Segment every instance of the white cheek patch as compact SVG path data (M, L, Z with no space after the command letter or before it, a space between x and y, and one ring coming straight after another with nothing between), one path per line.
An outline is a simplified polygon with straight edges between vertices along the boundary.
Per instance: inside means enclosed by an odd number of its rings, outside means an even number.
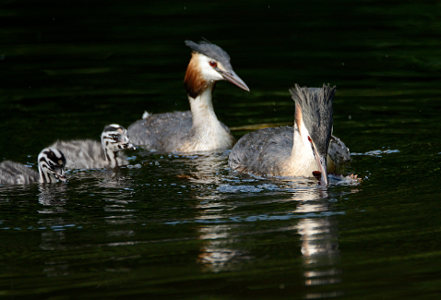
M211 59L205 55L199 54L198 57L198 63L200 70L201 73L204 79L208 81L215 81L222 80L223 78L210 64Z

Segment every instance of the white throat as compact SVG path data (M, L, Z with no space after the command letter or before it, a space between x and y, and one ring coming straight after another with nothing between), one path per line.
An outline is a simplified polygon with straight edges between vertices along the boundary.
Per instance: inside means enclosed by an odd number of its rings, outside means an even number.
M189 97L192 116L192 131L196 139L194 149L189 151L208 151L218 149L231 147L233 141L230 134L222 125L215 114L212 102L212 92L214 84L210 84L206 89L195 98Z
M295 122L294 127L293 146L291 154L289 163L287 167L291 176L296 176L313 177L312 172L318 170L317 162L316 162L310 142L308 140L309 133L302 121L299 129Z
M213 107L212 100L212 93L213 85L211 85L206 89L199 95L196 98L188 97L189 99L192 115L193 123L193 128L206 126L212 123L219 123Z

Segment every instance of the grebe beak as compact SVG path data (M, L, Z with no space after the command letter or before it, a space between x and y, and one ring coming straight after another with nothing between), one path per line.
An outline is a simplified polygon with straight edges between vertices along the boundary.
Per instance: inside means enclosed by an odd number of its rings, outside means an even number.
M325 186L329 185L328 184L327 164L327 154L323 155L319 155L317 151L314 151L314 156L316 160L317 164L319 170L313 172L314 177L315 177L320 181L320 185Z
M62 182L66 182L67 180L66 176L65 175L63 170L59 171L56 171L55 174L55 178L61 181Z
M225 80L230 82L242 89L249 92L250 90L244 81L233 71L225 71L218 69L216 69L222 76Z
M126 149L132 150L136 150L136 147L132 144L130 143L126 145Z

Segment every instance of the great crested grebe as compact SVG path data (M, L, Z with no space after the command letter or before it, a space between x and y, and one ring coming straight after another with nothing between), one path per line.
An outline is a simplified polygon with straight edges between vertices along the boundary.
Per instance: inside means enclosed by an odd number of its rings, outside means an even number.
M128 128L129 136L134 144L142 146L146 149L169 153L184 153L202 151L224 150L232 146L234 140L228 128L218 120L212 105L212 94L216 81L227 80L245 91L250 91L245 83L234 71L230 63L230 56L217 45L204 41L197 43L188 40L184 43L193 50L192 55L185 74L184 83L190 104L191 111L156 114L145 114L142 119L135 122Z
M335 92L335 88L324 84L322 88L312 88L300 87L296 84L294 88L290 89L291 96L295 103L295 116L294 127L287 126L283 127L262 129L244 135L234 146L229 156L229 164L232 169L242 172L251 173L256 175L313 177L320 178L320 183L327 186L328 180L327 176L328 172L327 167L328 156L337 165L350 159L349 149L338 138L332 137L333 117L333 110L332 105Z
M131 144L127 135L127 130L119 124L111 124L105 126L101 136L101 143L93 140L83 140L57 141L51 146L57 148L64 152L67 159L66 169L87 169L104 168L108 167L113 168L129 164L126 158L123 154L119 154L122 150L129 149L135 149L135 147Z
M38 172L22 164L10 161L4 161L0 163L0 184L29 184L37 182L42 183L52 183L59 180L63 182L66 181L64 170L66 159L62 152L54 148L45 148L38 154Z

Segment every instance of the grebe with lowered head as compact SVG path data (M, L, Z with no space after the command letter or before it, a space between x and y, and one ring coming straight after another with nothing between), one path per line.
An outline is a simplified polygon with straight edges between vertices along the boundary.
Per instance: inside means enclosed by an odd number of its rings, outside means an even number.
M85 140L57 141L51 146L62 150L67 159L66 169L86 169L109 168L114 168L120 166L127 165L128 161L124 155L120 153L122 150L129 149L136 149L130 142L127 134L127 130L122 126L118 124L105 125L101 135L101 143L96 141L87 139Z
M184 83L190 104L191 111L156 114L144 114L143 119L135 122L127 129L132 142L149 150L170 153L185 153L202 151L225 150L232 146L234 140L227 126L218 120L213 108L212 99L212 94L216 81L227 80L245 91L250 91L245 83L234 71L230 63L230 57L223 49L216 45L205 41L198 43L186 40L185 44L192 49L192 55L185 74Z
M42 183L53 183L59 181L66 182L66 177L64 171L66 160L62 152L54 148L45 148L38 154L38 172L22 164L10 161L4 161L0 163L0 184L29 184L37 182Z
M232 169L242 172L251 173L256 175L318 177L322 185L327 185L328 181L327 176L328 172L327 168L328 154L336 165L349 159L349 150L339 139L331 136L333 124L333 112L332 105L335 92L335 88L324 84L322 88L312 88L300 87L296 84L290 91L292 97L295 103L295 116L294 127L287 126L283 127L262 129L244 135L233 148L229 156L229 164ZM327 152L329 148L333 153ZM332 147L328 147L331 141Z

